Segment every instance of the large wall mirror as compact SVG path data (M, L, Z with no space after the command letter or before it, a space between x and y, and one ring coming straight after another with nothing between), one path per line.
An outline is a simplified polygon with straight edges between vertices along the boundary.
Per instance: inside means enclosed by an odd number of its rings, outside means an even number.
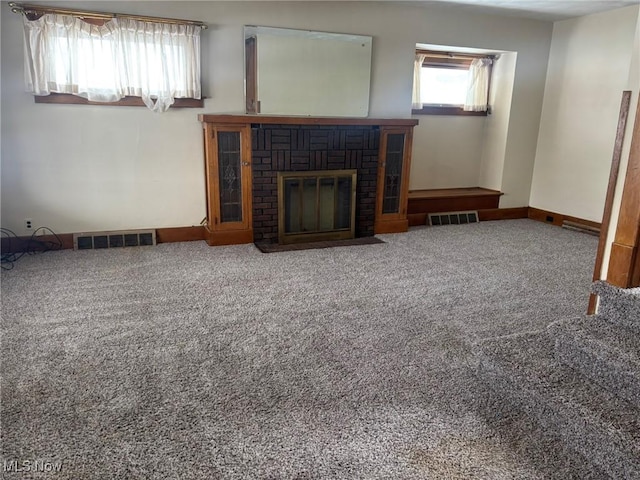
M364 117L368 116L371 60L372 37L365 36L254 26L245 26L245 92L247 113L277 115L341 116Z

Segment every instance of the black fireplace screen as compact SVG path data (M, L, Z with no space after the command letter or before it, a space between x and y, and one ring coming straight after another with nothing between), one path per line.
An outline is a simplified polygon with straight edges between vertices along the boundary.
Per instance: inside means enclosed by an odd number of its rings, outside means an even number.
M348 238L354 238L356 181L357 175L355 170L339 170L335 171L299 172L278 172L279 222L279 243L290 243L302 241L313 241Z

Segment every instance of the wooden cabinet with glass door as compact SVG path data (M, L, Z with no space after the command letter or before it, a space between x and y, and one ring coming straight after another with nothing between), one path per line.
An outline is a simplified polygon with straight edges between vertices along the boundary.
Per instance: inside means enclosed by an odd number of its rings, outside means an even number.
M253 242L251 188L251 131L249 125L224 125L204 123L206 163L207 212L206 239L209 245L227 245Z
M407 208L408 198L409 177L412 143L412 127L380 127L380 147L377 188L375 225L374 230L376 234L404 232L408 230Z

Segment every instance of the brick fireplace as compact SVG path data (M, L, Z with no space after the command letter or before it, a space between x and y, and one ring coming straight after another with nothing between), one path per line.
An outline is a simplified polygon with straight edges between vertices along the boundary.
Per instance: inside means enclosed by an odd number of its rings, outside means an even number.
M278 238L278 199L277 172L344 170L351 169L357 170L355 237L373 236L374 232L375 208L376 199L380 132L378 126L334 126L253 124L251 128L252 149L253 209L253 229L255 242L276 242Z
M349 230L351 236L364 237L380 233L404 232L408 230L407 204L413 128L418 122L412 119L399 119L242 115L213 115L199 115L204 134L207 213L205 236L210 246L246 243L274 243L280 241L313 241L329 232L328 241ZM316 192L315 231L312 224L313 214L306 209L312 204L309 192ZM345 228L345 211L342 207L347 203L351 217L349 227ZM289 194L283 195L286 207L278 199L278 184ZM330 211L331 191L334 195L335 212ZM279 207L288 213L280 218ZM315 191L310 185L314 177L316 182ZM351 191L348 201L345 192L349 187ZM297 194L298 203L292 202ZM299 239L290 235L301 235Z

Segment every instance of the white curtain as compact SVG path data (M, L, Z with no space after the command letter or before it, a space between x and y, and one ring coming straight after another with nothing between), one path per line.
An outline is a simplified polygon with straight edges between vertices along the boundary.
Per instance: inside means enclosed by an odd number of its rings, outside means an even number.
M427 55L421 54L416 54L414 64L413 86L412 103L412 109L421 109L423 106L421 100L421 88L420 84L421 80L422 65Z
M463 108L466 111L486 111L488 106L488 91L490 76L490 66L493 60L486 58L479 58L472 61L469 70L467 93L466 100Z
M25 55L25 88L36 95L47 95L52 92L73 94L98 102L114 102L126 96L139 96L150 109L157 112L166 111L174 102L174 98L201 98L200 75L200 27L195 25L185 25L145 22L129 19L113 19L100 26L89 24L78 18L66 15L45 14L41 18L31 21L24 17Z

